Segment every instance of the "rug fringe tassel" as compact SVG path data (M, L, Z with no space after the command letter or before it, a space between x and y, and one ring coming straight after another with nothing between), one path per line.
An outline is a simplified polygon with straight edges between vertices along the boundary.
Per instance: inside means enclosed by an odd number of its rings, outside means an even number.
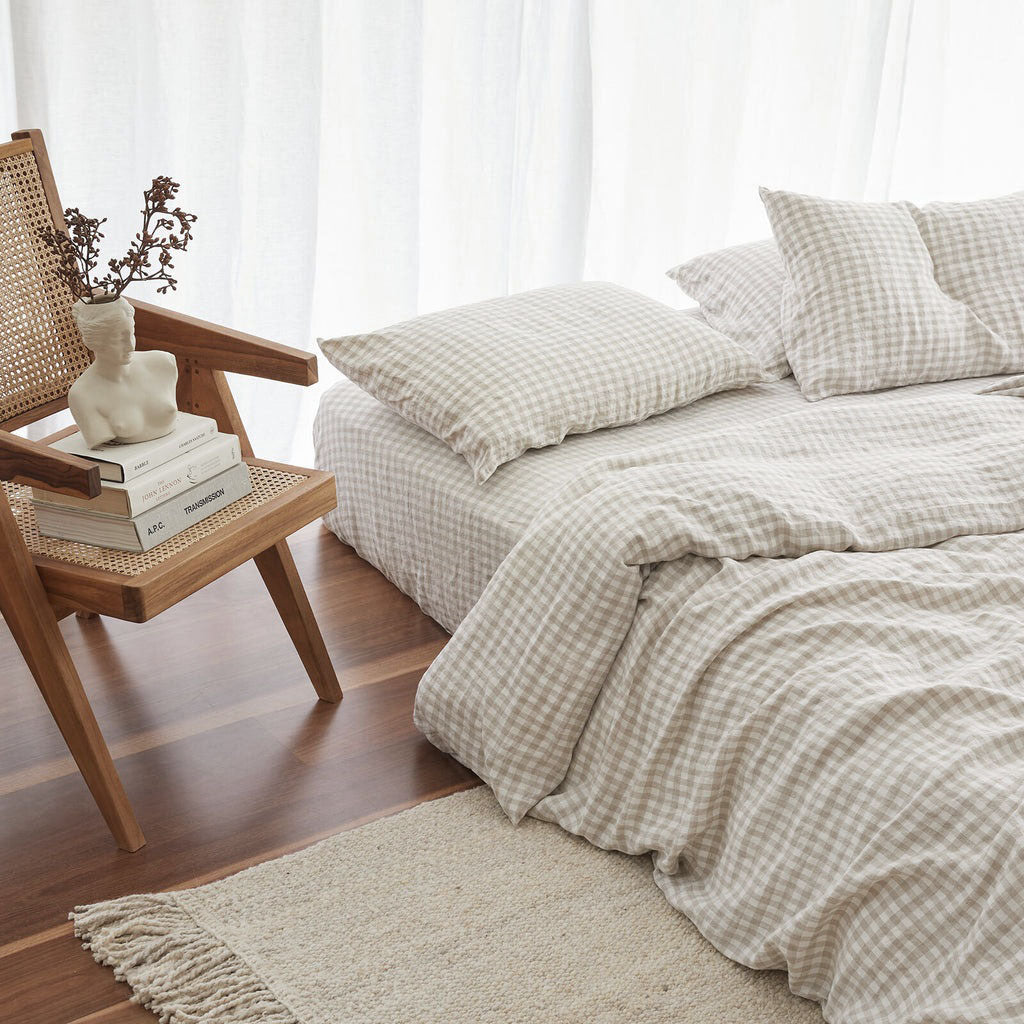
M98 963L112 968L117 979L127 983L133 990L132 999L156 1014L161 1024L199 1024L215 1020L219 1024L301 1024L275 996L246 962L195 922L191 915L178 905L173 894L132 895L103 903L78 907L69 916L74 923L74 931Z

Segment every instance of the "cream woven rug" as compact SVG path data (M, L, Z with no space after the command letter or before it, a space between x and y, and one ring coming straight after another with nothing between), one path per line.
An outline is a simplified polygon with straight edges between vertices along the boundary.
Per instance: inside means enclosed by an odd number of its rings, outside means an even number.
M300 852L200 888L167 894L137 895L76 909L75 929L96 958L133 987L135 998L166 1022L233 1024L438 1024L563 1024L757 1024L823 1021L818 1007L789 993L783 973L750 971L722 957L668 904L653 882L650 860L604 852L552 825L530 819L513 828L487 789L481 788L435 801L331 838Z

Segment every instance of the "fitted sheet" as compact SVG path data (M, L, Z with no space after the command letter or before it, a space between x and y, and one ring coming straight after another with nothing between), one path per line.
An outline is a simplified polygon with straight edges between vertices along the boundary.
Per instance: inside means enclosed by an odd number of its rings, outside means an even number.
M467 463L438 439L400 417L344 377L325 392L314 425L317 468L335 473L339 505L324 520L329 529L377 568L447 630L453 632L477 600L497 568L533 518L561 487L593 460L637 451L652 445L736 427L750 427L782 413L810 413L822 404L806 402L792 376L782 380L717 394L639 423L568 437L557 446L530 451L499 468L485 484L476 484ZM925 384L826 399L830 406L865 405L912 400L930 393L971 392L1000 377Z

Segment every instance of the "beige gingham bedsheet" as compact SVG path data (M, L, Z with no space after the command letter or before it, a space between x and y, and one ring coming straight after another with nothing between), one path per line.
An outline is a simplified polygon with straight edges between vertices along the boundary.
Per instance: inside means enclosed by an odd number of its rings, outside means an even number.
M418 688L416 722L429 739L481 775L514 821L527 813L549 819L605 848L653 855L656 880L670 900L725 954L754 968L787 968L793 991L821 1002L826 1019L837 1024L1020 1021L1024 1015L1024 539L1024 401L1002 395L967 395L844 405L830 403L742 428L591 463L544 505Z
M335 473L339 504L325 519L326 525L451 632L458 626L534 516L566 482L595 460L642 450L649 446L731 428L753 428L764 419L784 413L810 413L815 407L803 398L793 377L776 382L718 394L637 424L568 437L558 446L528 452L498 469L484 485L477 484L464 460L436 438L392 411L345 378L336 383L322 397L314 428L317 467ZM865 405L913 400L923 395L974 392L997 377L898 388L875 394L829 398L829 405Z

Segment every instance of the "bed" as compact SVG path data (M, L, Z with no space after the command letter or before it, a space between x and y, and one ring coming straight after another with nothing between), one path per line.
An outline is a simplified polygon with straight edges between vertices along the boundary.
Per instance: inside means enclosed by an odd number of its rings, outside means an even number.
M748 246L700 272L704 320L610 285L586 282L500 298L321 344L349 380L326 393L316 424L318 466L336 472L340 505L327 524L454 634L418 684L413 720L427 738L478 774L514 823L529 815L553 822L603 848L652 857L655 883L722 953L754 969L786 969L793 992L818 1002L831 1024L953 1024L1024 1020L1024 473L1024 195L995 204L859 204L762 190L777 243Z

